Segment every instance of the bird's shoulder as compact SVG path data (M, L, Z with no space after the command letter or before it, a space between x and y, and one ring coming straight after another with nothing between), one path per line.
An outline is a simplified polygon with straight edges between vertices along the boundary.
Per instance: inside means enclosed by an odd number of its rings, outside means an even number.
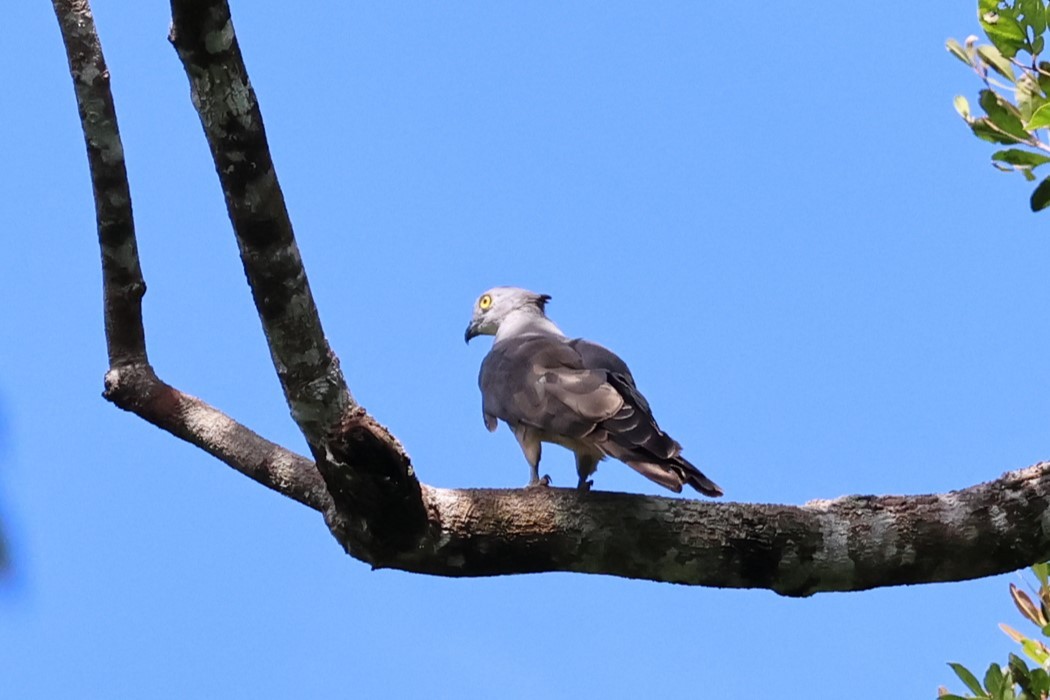
M578 338L568 342L580 356L584 366L590 369L601 369L608 372L608 381L627 402L639 408L647 414L651 411L648 402L638 389L634 378L626 362L614 352L599 344L582 338Z
M566 342L570 347L578 354L584 367L588 369L602 369L624 376L633 382L633 377L625 361L614 352L602 345L582 338L577 338Z
M486 414L496 416L514 423L523 422L560 434L590 431L593 422L614 415L624 401L618 392L608 381L610 370L605 367L587 366L576 344L562 337L548 334L522 334L496 342L483 362L479 377ZM590 426L574 424L583 420Z
M496 372L529 370L535 374L562 368L575 369L584 369L585 365L580 354L571 344L562 337L541 333L528 333L500 340L494 343L482 363L481 374Z

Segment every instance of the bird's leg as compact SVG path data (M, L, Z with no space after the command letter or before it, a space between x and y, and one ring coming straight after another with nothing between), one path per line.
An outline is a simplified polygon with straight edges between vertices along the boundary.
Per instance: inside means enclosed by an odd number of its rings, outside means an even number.
M598 458L585 453L576 453L576 466L579 478L577 489L582 492L589 491L594 482L587 477L594 473L597 468Z
M550 483L550 479L548 475L540 476L538 468L541 456L541 442L530 430L515 430L515 435L530 466L530 481L525 488L543 488L548 487Z
M535 488L545 488L550 486L550 477L547 475L539 476L538 469L538 466L532 467L530 480L526 487L530 489Z

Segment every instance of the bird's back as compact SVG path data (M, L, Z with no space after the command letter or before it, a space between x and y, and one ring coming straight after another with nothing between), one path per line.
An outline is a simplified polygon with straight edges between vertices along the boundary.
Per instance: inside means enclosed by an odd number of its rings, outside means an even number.
M493 431L499 418L515 429L525 426L538 430L545 440L569 446L584 447L617 458L654 481L677 492L687 483L709 495L721 495L721 489L681 456L681 445L660 429L653 416L648 402L640 392L626 363L617 355L603 346L583 339L569 340L560 335L537 331L529 331L497 339L483 361L479 375L485 421L488 428Z

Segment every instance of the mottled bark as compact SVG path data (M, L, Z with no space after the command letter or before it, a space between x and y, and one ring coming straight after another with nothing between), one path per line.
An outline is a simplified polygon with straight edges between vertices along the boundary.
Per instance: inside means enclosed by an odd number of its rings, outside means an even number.
M507 491L480 490L460 491L424 488L434 530L418 550L379 565L451 576L470 576L543 571L596 573L714 587L769 589L784 595L802 596L825 591L854 591L894 585L966 580L1012 571L1050 558L1050 462L1044 462L961 491L919 496L850 496L796 506L707 502L559 489Z
M145 282L140 268L126 167L110 85L109 75L87 0L54 0L53 4L62 32L87 149L96 213L97 231L102 260L107 347L111 367L127 363L145 363L147 359L143 326L141 320L141 299L145 292Z
M325 487L312 462L262 438L209 405L162 382L148 362L141 308L146 288L140 268L127 175L107 69L87 0L53 0L68 58L88 154L102 261L104 319L110 368L105 377L105 398L217 457L245 475L297 501L323 511L330 504Z
M227 3L208 0L172 0L173 21L169 37L189 77L192 101L198 112L213 157L240 252L241 259L264 330L274 364L292 414L318 459L322 459L324 435L334 429L355 406L336 357L326 340L293 233L292 225L269 150L262 116L239 49Z
M310 460L265 439L202 400L178 390L160 380L149 365L123 365L110 369L105 376L105 397L119 407L132 413L209 453L257 482L316 510L323 510L331 505L324 482Z
M1050 463L1043 463L961 491L925 496L854 496L793 506L709 502L561 489L505 490L448 490L421 485L401 443L352 400L335 357L325 341L267 146L260 113L236 44L226 2L174 0L172 38L190 78L191 93L210 144L256 304L292 414L309 441L316 462L267 441L210 406L161 382L147 362L141 312L143 284L135 241L129 191L107 73L86 1L53 0L67 50L89 154L103 264L105 322L110 360L105 396L117 405L198 446L249 477L324 514L329 529L351 555L374 566L447 576L476 576L553 571L593 573L706 586L768 589L787 595L978 578L1017 569L1050 557Z

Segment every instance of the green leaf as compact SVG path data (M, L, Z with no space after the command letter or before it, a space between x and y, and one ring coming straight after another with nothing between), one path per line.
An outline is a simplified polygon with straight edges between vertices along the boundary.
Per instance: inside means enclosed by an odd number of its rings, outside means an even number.
M1027 47L1027 38L1020 24L1010 13L1008 9L1001 8L981 13L980 22L988 38L1006 58L1014 58L1018 51Z
M953 100L953 104L956 110L965 121L970 121L971 117L971 112L968 100L963 95L958 95Z
M1027 124L1023 125L1027 130L1032 131L1050 126L1050 103L1041 106L1033 113Z
M1015 679L1022 676L1027 677L1029 674L1029 669L1025 661L1014 653L1010 653L1008 656L1008 665Z
M1040 54L1043 50L1045 45L1045 40L1043 34L1038 34L1032 43L1032 52L1033 56Z
M1050 563L1043 562L1032 566L1031 569L1033 573L1036 577L1041 587L1047 587L1048 583L1048 579L1050 579Z
M975 676L964 666L958 663L950 662L949 665L960 679L970 690L979 696L986 695L981 685Z
M1033 192L1030 199L1030 207L1033 212L1038 212L1050 205L1050 178L1045 178L1036 188ZM1041 660L1029 652L1030 643L1025 643L1023 647L1027 655L1042 666L1050 655L1046 653L1046 646L1040 645L1042 658ZM1033 647L1037 642L1030 642Z
M1050 156L1043 155L1038 153L1017 149L1007 149L995 152L992 156L993 160L1016 166L1031 168L1037 167L1050 162Z
M1043 61L1038 63L1038 68L1037 79L1040 87L1045 94L1050 94L1050 62Z
M1050 657L1050 652L1040 641L1029 639L1022 641L1022 648L1026 656L1041 666L1045 666ZM1046 187L1046 180L1037 187L1036 193L1041 188ZM1032 196L1033 206L1033 211L1039 211L1039 209L1034 208L1035 192ZM1044 192L1044 201L1043 205L1040 209L1046 206Z
M1001 130L995 128L986 116L969 122L971 129L975 135L984 140L994 143L1013 145L1018 144L1018 139L1012 136L1003 134Z
M1016 700L1015 683L1008 669L1004 676L1003 684L1000 689L998 695L1001 700Z
M1015 99L1022 121L1027 122L1036 110L1048 102L1043 95L1040 86L1034 77L1025 70L1016 82Z
M1008 663L1011 680L1019 686L1024 693L1032 694L1032 686L1030 672L1025 661L1015 654L1010 653Z
M973 65L972 60L960 43L954 39L948 39L945 45L947 50L953 55L966 64L971 66Z
M1032 30L1032 35L1037 37L1046 30L1046 11L1042 0L1019 0L1018 5L1021 12L1021 23Z
M1002 669L999 665L993 662L989 666L984 678L984 685L991 695L996 696L1001 695L1004 681Z
M1029 136L1020 119L1018 109L989 88L980 92L979 103L988 115L988 119L997 127L1003 131L1016 137L1020 140L1027 140Z
M1050 676L1043 668L1035 668L1030 671L1029 678L1031 692L1038 694L1043 694L1050 693Z
M988 65L998 73L1012 82L1015 81L1013 66L994 45L982 45L976 48L977 53L984 61Z

